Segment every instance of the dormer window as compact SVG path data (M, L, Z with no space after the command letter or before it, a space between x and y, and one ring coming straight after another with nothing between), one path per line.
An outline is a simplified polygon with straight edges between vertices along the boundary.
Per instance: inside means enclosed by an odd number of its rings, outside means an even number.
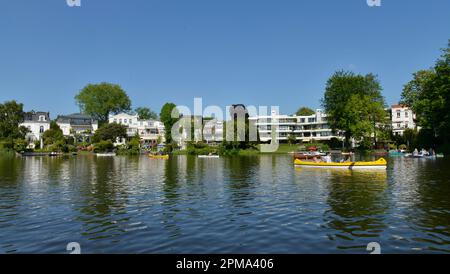
M42 121L40 122L45 121L46 121L45 116L44 115L40 115L39 117L39 121Z

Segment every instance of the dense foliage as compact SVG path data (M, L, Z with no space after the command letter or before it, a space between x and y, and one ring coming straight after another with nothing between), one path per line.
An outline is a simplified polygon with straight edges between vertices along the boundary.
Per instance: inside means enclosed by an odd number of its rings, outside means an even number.
M149 108L145 107L139 107L135 109L135 111L139 117L139 119L146 120L152 119L154 120L158 119L158 115L153 111Z
M439 146L443 147L446 153L450 153L449 146L450 148L450 39L447 48L443 50L442 56L436 62L433 68L419 71L413 74L413 79L408 83L404 87L402 95L402 103L411 107L416 114L418 126L422 127L422 131L428 131L431 138L429 139L428 144L430 147Z
M115 123L111 123L109 124L105 124L100 127L94 134L92 137L92 141L95 143L108 140L112 142L115 142L119 137L119 139L126 138L127 136L127 128L126 126Z
M345 131L346 143L349 144L349 139L353 137L358 140L368 136L371 133L376 133L377 125L386 123L386 113L384 109L385 105L384 98L381 93L382 87L374 74L360 75L354 74L353 72L337 71L327 82L324 96L322 103L328 116L328 121L331 127L335 130L339 129Z
M301 107L297 110L296 115L299 116L309 116L315 114L315 111L310 108L306 107Z
M23 121L24 112L23 111L23 104L19 103L15 101L7 101L0 105L0 139L11 138L24 138L24 133L26 133L26 130L19 128L19 124Z
M88 114L98 120L100 124L107 122L110 114L116 114L120 112L131 110L131 102L128 96L120 86L108 83L102 83L100 84L89 84L82 89L79 94L74 97L76 101L83 113Z
M160 119L163 124L164 124L165 128L165 130L166 150L171 151L173 150L176 145L173 141L172 138L172 134L171 130L174 125L179 119L180 118L173 118L172 115L173 110L176 109L176 105L172 103L165 103L160 112Z

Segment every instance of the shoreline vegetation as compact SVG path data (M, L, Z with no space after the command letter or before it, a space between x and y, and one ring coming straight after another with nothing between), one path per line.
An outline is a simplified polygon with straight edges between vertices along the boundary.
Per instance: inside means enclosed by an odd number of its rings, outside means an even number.
M175 103L165 103L158 115L147 107L138 107L133 111L131 107L132 103L125 91L119 85L107 83L87 84L75 97L75 102L80 108L83 115L87 115L98 122L99 127L94 131L72 132L64 134L56 121L51 121L48 130L38 132L39 140L29 140L30 129L21 125L25 115L22 104L13 100L0 104L0 153L5 154L27 152L73 154L105 153L114 152L118 155L138 155L144 152L162 152L177 155L205 155L210 154L231 155L283 154L304 150L313 145L323 151L328 151L331 147L345 150L374 151L405 150L411 152L417 149L432 149L437 153L450 154L450 39L446 48L442 50L442 54L431 69L418 71L412 74L412 80L406 83L401 94L400 105L410 108L415 114L415 128L406 128L401 136L393 133L392 119L386 114L386 103L382 93L382 86L376 75L371 73L364 75L356 74L350 71L337 71L328 79L321 102L327 117L327 122L333 131L343 133L344 141L335 138L319 143L313 140L309 143L304 143L291 133L287 137L287 143L281 143L276 152L264 153L259 150L261 143L258 135L257 141L237 141L237 121L235 112L234 132L223 133L224 140L234 140L208 144L204 141L190 142L184 141L183 150L179 150L181 144L172 140L171 128L181 119L171 116L176 107ZM144 145L138 134L132 137L127 134L127 126L108 121L108 116L118 113L136 113L140 119L159 119L164 125L165 130L164 139L160 136L149 145ZM298 109L297 114L308 115L313 111L305 107ZM249 136L249 118L246 112L245 125L245 136ZM190 140L196 140L192 135Z

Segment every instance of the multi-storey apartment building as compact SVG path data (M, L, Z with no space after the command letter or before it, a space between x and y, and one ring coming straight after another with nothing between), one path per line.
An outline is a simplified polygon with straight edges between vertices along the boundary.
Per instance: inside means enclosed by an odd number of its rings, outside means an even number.
M276 137L279 142L287 141L290 135L294 137L297 141L309 142L313 140L318 141L327 141L333 138L343 139L341 131L335 134L327 122L327 116L322 110L318 109L314 114L309 116L283 115L279 115L274 112L269 116L262 116L250 117L249 120L254 122L257 127L258 127L259 137L262 142L267 142L272 140L272 128L276 127Z
M390 115L391 113L392 130L395 135L403 135L404 131L409 128L409 129L413 129L416 128L415 117L416 119L415 115L410 108L407 107L399 104L395 104L397 105L392 105L391 108Z
M165 128L163 123L159 121L153 120L147 120L139 119L139 115L132 115L125 113L120 113L120 114L109 116L109 123L115 123L127 126L127 133L128 137L134 137L138 134L143 144L149 145L153 145L157 143L159 138L160 143L165 141L164 136Z

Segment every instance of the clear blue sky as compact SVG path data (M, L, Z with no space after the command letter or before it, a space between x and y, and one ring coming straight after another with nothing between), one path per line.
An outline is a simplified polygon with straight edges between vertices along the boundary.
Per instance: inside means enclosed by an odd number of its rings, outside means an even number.
M168 101L191 106L195 96L204 98L204 103L225 106L234 103L261 105L279 105L282 113L291 114L300 106L319 107L326 80L337 69L346 69L361 73L373 72L378 75L384 89L383 93L389 104L398 101L403 86L411 77L412 72L432 66L450 37L450 0L383 0L380 8L369 8L364 0L178 0L83 0L80 8L69 8L64 0L31 1L27 0L0 0L0 101L15 99L25 104L25 109L50 111L52 116L79 111L72 98L86 83L110 82L120 84L130 96L134 106L148 106L158 112L163 103Z

